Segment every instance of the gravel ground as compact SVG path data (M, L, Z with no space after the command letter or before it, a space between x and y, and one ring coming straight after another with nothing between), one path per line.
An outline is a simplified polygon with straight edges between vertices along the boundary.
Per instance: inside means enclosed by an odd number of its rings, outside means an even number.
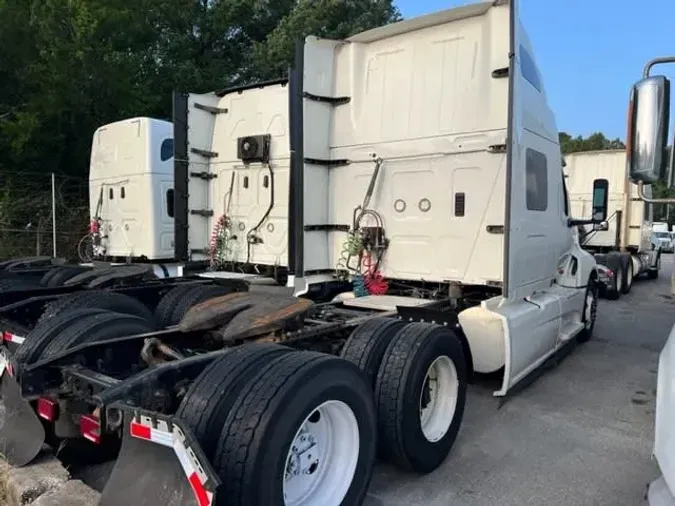
M657 359L660 351L675 320L675 302L670 293L670 277L673 267L672 254L664 258L661 275L657 281L637 280L632 292L618 301L601 301L595 339L577 348L555 368L546 372L531 385L500 407L489 387L482 385L471 386L464 420L458 440L449 458L435 473L422 477L409 475L383 465L377 467L366 506L507 506L512 505L583 506L590 505L635 506L642 505L646 485L660 474L651 458ZM74 476L101 490L112 464L74 470Z

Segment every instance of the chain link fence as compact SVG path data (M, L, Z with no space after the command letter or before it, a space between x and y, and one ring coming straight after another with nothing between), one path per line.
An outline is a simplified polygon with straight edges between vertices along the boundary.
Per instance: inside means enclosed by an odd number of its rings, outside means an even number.
M49 173L9 173L0 170L0 260L29 256L57 256L76 261L78 256L78 243L88 232L89 215L88 198L88 184L87 179Z

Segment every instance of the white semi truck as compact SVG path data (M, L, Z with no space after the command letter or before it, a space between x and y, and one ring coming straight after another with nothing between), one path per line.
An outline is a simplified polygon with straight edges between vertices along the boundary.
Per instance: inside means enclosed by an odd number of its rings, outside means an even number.
M595 259L578 243L577 226L603 223L607 213L607 186L594 184L590 220L573 220L563 176L557 129L530 42L519 20L517 1L496 0L476 3L371 30L340 41L309 36L299 44L289 79L206 94L174 94L174 259L187 268L215 264L222 276L263 273L285 283L295 296L241 292L192 307L179 326L149 334L86 341L74 348L50 346L50 353L27 365L6 354L0 361L1 394L14 403L0 435L6 440L20 422L22 438L10 450L29 443L40 450L46 425L79 419L78 434L95 443L105 437L122 437L122 448L102 497L101 505L214 504L309 506L359 505L365 497L376 455L409 470L426 474L441 465L458 435L463 416L467 384L473 373L502 374L495 396L504 396L563 347L591 339L597 314L597 272ZM28 461L33 452L8 452L8 458ZM166 192L154 191L144 197L164 202ZM44 407L38 421L30 401ZM159 202L142 207L158 214ZM33 426L43 437L26 437Z
M626 181L626 150L611 150L573 153L566 156L564 169L572 213L579 216L592 212L593 196L590 190L596 180L607 185L608 201L608 216L606 224L580 227L580 242L583 248L593 253L597 263L605 267L601 276L603 283L601 292L609 299L616 299L630 291L634 277L644 275L652 279L658 278L662 251L661 245L652 233L653 206L644 202L638 197L637 188ZM651 196L651 186L644 189L646 195Z
M638 195L644 203L657 204L675 204L675 199L664 198L658 199L651 198L645 190L647 186L660 181L665 182L671 189L675 188L675 158L668 146L671 95L670 80L662 75L652 75L652 69L658 65L675 63L675 57L663 57L649 61L645 66L643 78L632 87L628 115L627 156L627 168L630 181L636 185ZM647 495L649 506L672 506L675 502L675 325L661 353L659 362L656 407L654 454L663 475L649 485Z

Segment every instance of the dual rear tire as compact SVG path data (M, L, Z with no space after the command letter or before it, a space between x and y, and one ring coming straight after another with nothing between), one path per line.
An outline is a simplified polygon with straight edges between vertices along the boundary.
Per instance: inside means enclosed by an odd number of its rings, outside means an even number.
M229 351L209 365L189 388L176 414L191 429L223 483L223 494L233 506L262 506L359 505L365 499L376 456L415 472L427 473L437 468L447 456L457 436L463 414L466 395L466 366L461 342L453 332L441 326L421 323L406 324L397 319L376 318L355 329L343 348L341 358L319 353L293 350L284 346L262 343L245 344Z

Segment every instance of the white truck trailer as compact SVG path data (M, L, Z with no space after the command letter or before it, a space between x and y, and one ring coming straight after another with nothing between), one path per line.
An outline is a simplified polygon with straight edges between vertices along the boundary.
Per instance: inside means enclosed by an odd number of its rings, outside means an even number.
M580 227L580 242L583 248L593 253L597 263L606 267L601 278L603 284L601 292L609 299L616 299L630 291L634 277L644 275L652 279L657 278L660 266L661 245L652 234L652 226L653 206L644 202L638 197L637 188L626 181L626 150L610 150L574 153L566 155L564 171L569 195L572 214L582 216L591 212L593 205L593 196L590 190L595 181L604 182L607 186L608 200L608 216L606 224ZM651 186L645 188L645 193L651 197Z
M607 187L595 183L591 220L573 220L563 178L558 132L529 40L519 20L516 1L496 0L476 3L371 30L340 41L309 37L301 42L288 80L205 94L177 93L174 98L174 257L188 266L216 260L225 275L266 271L286 283L296 297L254 293L235 294L191 309L177 328L55 350L32 364L15 364L11 355L1 362L3 398L11 398L19 418L6 420L3 431L22 420L22 444L41 440L26 436L29 425L44 431L29 402L63 407L43 414L80 420L81 435L91 441L122 436L122 448L100 502L104 505L209 504L311 506L360 505L366 494L376 454L406 469L425 474L441 465L458 435L463 416L467 384L473 373L498 373L503 378L494 395L504 396L563 347L591 339L597 312L597 272L594 257L579 246L576 227L606 220ZM156 344L150 357L143 345L150 339ZM61 404L74 397L82 402Z

